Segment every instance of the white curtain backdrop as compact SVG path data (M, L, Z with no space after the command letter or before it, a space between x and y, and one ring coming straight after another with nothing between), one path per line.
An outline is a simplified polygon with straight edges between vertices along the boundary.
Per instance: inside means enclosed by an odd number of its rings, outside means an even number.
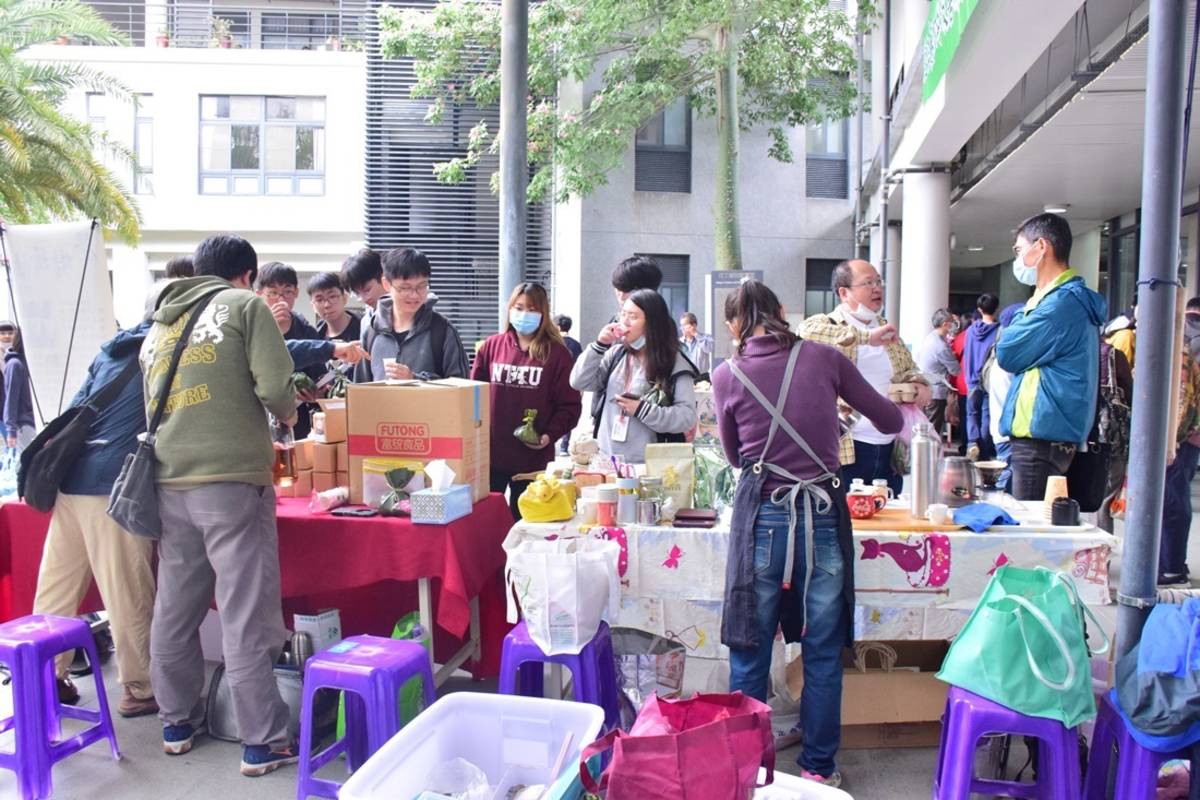
M20 325L37 405L45 418L39 424L57 416L83 384L89 365L103 343L116 333L111 285L106 263L102 228L86 222L7 226L5 232L12 296L0 304L0 309ZM78 315L72 341L72 328L78 299ZM8 296L9 286L6 281L2 291Z

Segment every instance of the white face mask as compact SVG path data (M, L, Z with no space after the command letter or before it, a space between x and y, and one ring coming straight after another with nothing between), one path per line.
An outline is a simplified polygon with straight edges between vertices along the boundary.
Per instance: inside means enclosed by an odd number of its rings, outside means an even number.
M872 310L864 305L860 305L856 310L850 310L847 304L847 311L856 319L865 324L870 324L876 322L878 318L878 312Z

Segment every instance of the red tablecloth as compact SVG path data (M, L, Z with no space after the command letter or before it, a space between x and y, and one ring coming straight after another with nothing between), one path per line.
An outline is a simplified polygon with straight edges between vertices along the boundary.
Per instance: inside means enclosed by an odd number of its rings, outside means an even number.
M441 631L435 631L435 651L445 655L455 639L465 638L470 624L469 598L479 595L483 660L474 668L478 678L498 672L500 643L506 631L502 573L505 559L501 544L513 521L504 497L494 494L475 505L472 514L446 526L416 525L404 518L353 518L309 514L306 500L283 498L278 505L279 550L285 613L312 612L329 606L341 610L344 635L367 633L387 635L398 616L417 608L415 580L424 577L433 578L434 618ZM41 556L50 518L18 502L0 505L0 620L31 614ZM100 607L94 585L82 609Z

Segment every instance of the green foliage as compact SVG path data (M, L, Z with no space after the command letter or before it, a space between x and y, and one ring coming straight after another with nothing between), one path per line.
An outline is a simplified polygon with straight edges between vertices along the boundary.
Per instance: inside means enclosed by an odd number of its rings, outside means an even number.
M718 31L733 31L738 81L736 95L742 130L764 126L770 131L770 156L785 162L792 159L785 128L852 114L856 100L851 80L829 80L830 75L851 75L856 66L852 44L856 23L824 0L546 0L530 6L528 146L533 175L527 192L530 202L586 195L606 182L606 173L623 162L635 131L678 97L688 97L698 115L711 116L716 113L715 76L725 58L718 48ZM412 95L431 101L426 121L440 123L449 107L489 107L499 102L500 4L487 0L442 0L432 11L380 7L381 41L385 58L412 59L416 80ZM497 150L497 136L481 121L472 129L465 155L436 166L437 177L445 183L460 183L484 155ZM584 84L583 100L573 103L566 94L556 104L560 86L567 80ZM859 25L865 25L872 11L860 8Z
M127 43L92 8L75 0L0 0L0 213L11 222L21 223L81 217L95 218L107 226L115 227L125 241L136 242L141 218L126 188L96 154L102 150L116 163L127 165L134 163L130 152L60 109L70 91L84 89L129 99L129 91L112 79L88 66L61 62L27 60L28 49L63 37L105 45L118 45Z

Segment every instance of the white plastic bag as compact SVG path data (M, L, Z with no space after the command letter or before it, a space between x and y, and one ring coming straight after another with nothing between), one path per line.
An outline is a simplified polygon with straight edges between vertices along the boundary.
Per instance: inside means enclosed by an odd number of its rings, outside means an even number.
M517 600L531 637L547 655L576 654L595 636L601 621L614 619L619 607L620 591L618 572L619 546L617 542L586 537L543 541L526 540L508 551L506 578L509 623L517 622Z

